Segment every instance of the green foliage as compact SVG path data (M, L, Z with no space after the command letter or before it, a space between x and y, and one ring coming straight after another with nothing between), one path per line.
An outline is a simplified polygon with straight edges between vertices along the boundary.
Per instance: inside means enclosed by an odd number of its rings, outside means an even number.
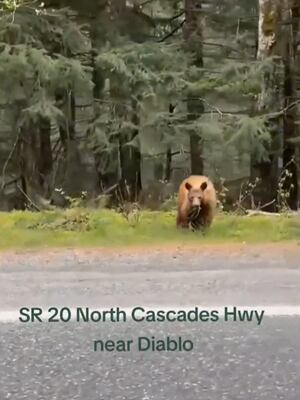
M239 143L238 148L246 152L248 148L252 148L254 159L258 161L258 162L268 160L268 147L271 141L270 131L269 130L266 123L266 119L263 117L252 117L244 116L237 121L236 129L236 133L232 135L232 136L227 143L229 145L233 143Z
M167 95L172 90L180 90L185 84L184 76L187 65L186 59L183 54L179 51L178 46L170 46L148 43L126 45L118 48L114 48L100 54L96 60L97 65L101 73L111 80L111 95L117 98L127 97L130 94L135 96L140 95L145 96L149 93L157 93L163 89ZM175 66L178 66L177 71Z
M56 106L55 99L55 95L58 90L76 90L91 84L84 70L78 61L68 59L62 56L52 58L43 50L19 45L13 47L13 52L11 46L6 46L0 54L0 94L1 98L5 97L7 102L13 104L17 101L22 101L23 107L21 111L23 122L28 118L36 124L40 117L47 118L51 120L61 121L65 118L60 109Z
M231 32L228 37L228 43L224 47L212 46L213 51L209 51L209 57L215 57L215 62L211 64L211 68L198 68L191 63L192 55L185 52L181 43L174 39L161 44L150 42L139 44L130 44L126 43L121 46L106 50L97 57L97 65L101 74L109 79L110 85L107 96L117 104L126 101L131 97L139 99L139 111L145 117L139 126L139 132L145 132L150 129L157 132L161 132L160 139L162 145L176 147L182 145L191 133L197 133L213 151L215 145L227 144L224 148L230 154L232 146L238 147L241 154L249 153L249 149L260 159L265 158L270 136L267 126L262 118L252 118L242 114L225 115L215 104L205 100L210 98L223 99L233 106L239 107L241 101L251 109L261 90L262 76L270 65L267 60L262 64L252 60L252 62L224 60L223 50L226 48L240 52L239 46L243 47L243 43L253 44L253 39L241 21L239 26L237 47L231 42ZM186 119L186 107L183 102L188 95L197 98L203 99L206 112L211 113L210 119L190 120ZM102 137L106 135L106 141L110 142L109 136L124 132L122 125L129 127L124 115L133 112L131 104L127 104L123 111L121 106L114 109L114 119L117 115L118 121L115 127L109 126L102 130ZM161 109L161 98L177 104L178 111L171 117L166 108ZM249 7L245 4L236 7L234 13L241 15L243 10L249 12ZM224 5L218 5L229 18L232 10ZM151 103L144 100L150 95ZM243 58L248 50L244 48ZM251 5L251 12L256 9ZM111 118L107 115L106 122ZM197 116L201 116L200 109ZM220 61L217 60L221 53ZM165 7L164 12L169 8Z
M64 215L58 215L53 214L53 218L47 218L33 222L26 221L25 223L20 222L17 226L30 230L48 231L77 232L88 232L91 228L90 221L90 217L88 212L75 210L76 211L72 211Z

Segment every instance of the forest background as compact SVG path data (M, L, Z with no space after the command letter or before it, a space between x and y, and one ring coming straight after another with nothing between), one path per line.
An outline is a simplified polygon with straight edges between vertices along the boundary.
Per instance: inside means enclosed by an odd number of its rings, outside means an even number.
M300 4L295 0L184 0L85 0L51 0L47 1L1 0L0 34L0 208L3 212L15 209L41 210L69 204L75 198L96 205L137 202L153 209L159 208L175 194L181 180L189 174L206 174L214 181L224 207L244 210L251 207L271 211L298 208L300 183L299 84Z

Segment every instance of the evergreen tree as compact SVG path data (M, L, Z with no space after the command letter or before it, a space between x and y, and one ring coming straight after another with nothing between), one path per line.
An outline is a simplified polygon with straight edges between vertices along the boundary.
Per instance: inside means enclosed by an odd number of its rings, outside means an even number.
M23 203L35 209L39 209L47 205L44 199L50 196L55 184L54 149L57 145L52 140L51 127L57 126L61 128L61 133L58 139L66 149L72 133L72 127L69 123L69 116L65 114L59 103L63 95L70 99L73 91L79 91L91 84L82 65L77 60L69 58L65 54L68 50L68 33L72 23L64 12L55 14L49 13L41 7L34 9L21 2L16 8L6 7L0 21L2 47L0 55L0 63L1 97L5 116L11 123L10 143L14 143L12 149L8 149L5 155L6 159L3 166L1 187L3 193L10 184L16 185L17 191L23 196Z

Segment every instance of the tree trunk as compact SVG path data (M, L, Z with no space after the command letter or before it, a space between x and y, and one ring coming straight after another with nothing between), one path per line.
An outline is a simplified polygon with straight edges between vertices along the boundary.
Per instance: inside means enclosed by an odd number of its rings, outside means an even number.
M121 174L120 185L120 190L122 198L122 201L137 202L142 187L141 182L141 156L139 144L139 133L138 128L135 129L128 129L129 133L121 132L119 136L119 154ZM127 11L126 0L109 0L108 3L110 15L120 33L122 33L122 25L126 17ZM136 100L132 100L132 112L131 121L135 126L139 126L138 105ZM133 147L129 143L131 142L135 142ZM127 111L129 110L125 110L125 116Z
M185 0L185 24L183 32L184 32L184 38L186 42L186 48L194 54L194 58L193 62L195 66L199 67L203 67L203 63L202 38L203 40L201 21L201 10L202 8L200 0Z
M299 175L300 164L298 158L299 148L290 140L299 137L299 107L294 107L288 110L284 118L284 150L283 157L284 163L287 173L283 188L285 193L289 195L287 199L288 206L293 210L297 210L299 202L300 188L298 181L300 177ZM285 93L285 107L287 107L295 102L299 97L300 87L297 87L296 71L299 71L300 64L299 62L298 45L300 37L300 10L298 0L291 0L286 6L286 11L289 18L292 17L291 25L287 25L288 29L287 34L289 38L286 49L286 60L285 64L286 68Z
M164 180L167 182L169 182L171 178L172 170L172 149L171 145L169 145L166 152L166 160L165 169ZM176 106L171 103L169 105L169 113L170 121L173 114L176 107ZM169 126L171 126L171 120L169 123Z
M197 67L203 67L202 41L201 10L201 1L197 0L185 0L185 18L186 20L184 30L184 37L186 44L186 49L194 54L193 64ZM203 170L204 168L202 155L203 151L201 137L195 132L190 133L191 174L203 174ZM201 99L201 94L197 94L189 93L187 101L188 123L191 123L197 119L204 111L204 105Z
M293 32L294 46L293 48L295 60L294 68L295 66L295 72L300 72L300 9L297 0L294 0L293 4L294 6L292 10L292 14L294 23L293 28ZM295 180L295 184L297 188L297 208L300 209L300 146L299 141L295 148L295 162L297 174L297 178ZM295 113L295 136L299 138L300 134L299 128L300 126L300 107L298 106ZM295 86L296 95L299 100L300 96L300 87L299 82Z
M204 172L203 149L202 144L202 140L199 134L192 132L190 135L190 145L191 167L191 173L197 175L202 175ZM194 99L190 97L187 103L188 115L188 119L190 122L195 121L204 110L204 106L202 101L198 99Z
M282 57L282 37L280 29L280 24L282 16L281 2L278 0L259 0L259 18L257 59L263 62L269 58L271 63L271 69L265 72L263 79L261 92L258 103L258 112L264 114L277 112L282 109L284 104L283 91L283 85L284 79ZM269 155L269 160L260 161L256 159L256 155L252 153L251 168L251 175L252 179L259 178L260 180L254 193L260 201L262 207L266 210L275 211L280 170L282 166L283 136L283 121L281 116L275 118L269 119L268 124L271 136L271 143L266 147Z
M51 166L49 165L50 159L50 155L47 153L49 149L46 137L42 137L43 134L35 124L27 122L27 126L21 127L21 133L18 147L21 173L21 186L18 187L23 196L24 202L27 208L35 210L40 210L44 208L49 208L50 202L46 199L45 194L44 177L41 168L42 168L44 172L51 170ZM42 163L42 158L44 158L45 164Z
M110 9L110 12L112 16L114 19L118 19L122 18L123 15L124 17L126 10L126 0L110 0L107 2Z
M39 126L40 146L38 165L39 172L40 178L40 183L44 189L44 195L46 198L50 198L52 192L54 188L52 186L53 159L52 149L51 142L51 125L49 119L44 118L40 120Z
M137 202L142 186L141 181L141 154L139 144L139 139L138 137L139 133L138 129L130 129L130 134L121 133L119 137L120 148L120 156L121 178L120 187L123 201ZM131 121L135 126L139 126L139 119L137 107L138 107L137 103L134 99L132 102L132 117ZM128 145L128 143L135 141L135 146Z
M283 189L282 191L283 199L278 199L287 204L283 204L294 210L297 210L298 200L298 186L297 177L296 154L296 148L294 143L289 140L297 137L297 127L295 123L296 115L296 109L294 107L288 111L284 117L284 139L283 162L284 171L283 172ZM286 60L285 67L286 71L285 92L285 107L287 107L296 100L295 85L295 78L290 65L294 63L291 54L291 58Z
M108 113L106 100L103 94L103 90L105 87L105 78L95 66L95 57L102 47L106 45L107 37L103 34L103 30L99 29L99 22L104 20L113 21L114 30L119 31L119 22L125 14L126 8L126 0L103 0L97 3L94 19L91 23L90 30L90 36L93 49L98 50L92 54L93 78L94 88L93 92L94 100L94 118L97 119L103 111ZM119 183L120 176L119 153L119 140L117 135L112 135L107 138L111 146L111 151L108 153L106 146L102 146L97 140L94 155L97 167L98 183L101 192L105 192ZM115 195L115 191L111 194ZM114 198L112 200L118 200Z

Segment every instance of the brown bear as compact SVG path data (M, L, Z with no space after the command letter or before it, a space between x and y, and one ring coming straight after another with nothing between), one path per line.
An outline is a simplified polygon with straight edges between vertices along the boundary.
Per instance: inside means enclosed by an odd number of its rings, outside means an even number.
M193 230L203 230L210 227L215 215L217 204L217 200L216 191L213 184L208 177L199 175L191 175L182 182L179 188L178 203L177 227L185 228L189 228Z

